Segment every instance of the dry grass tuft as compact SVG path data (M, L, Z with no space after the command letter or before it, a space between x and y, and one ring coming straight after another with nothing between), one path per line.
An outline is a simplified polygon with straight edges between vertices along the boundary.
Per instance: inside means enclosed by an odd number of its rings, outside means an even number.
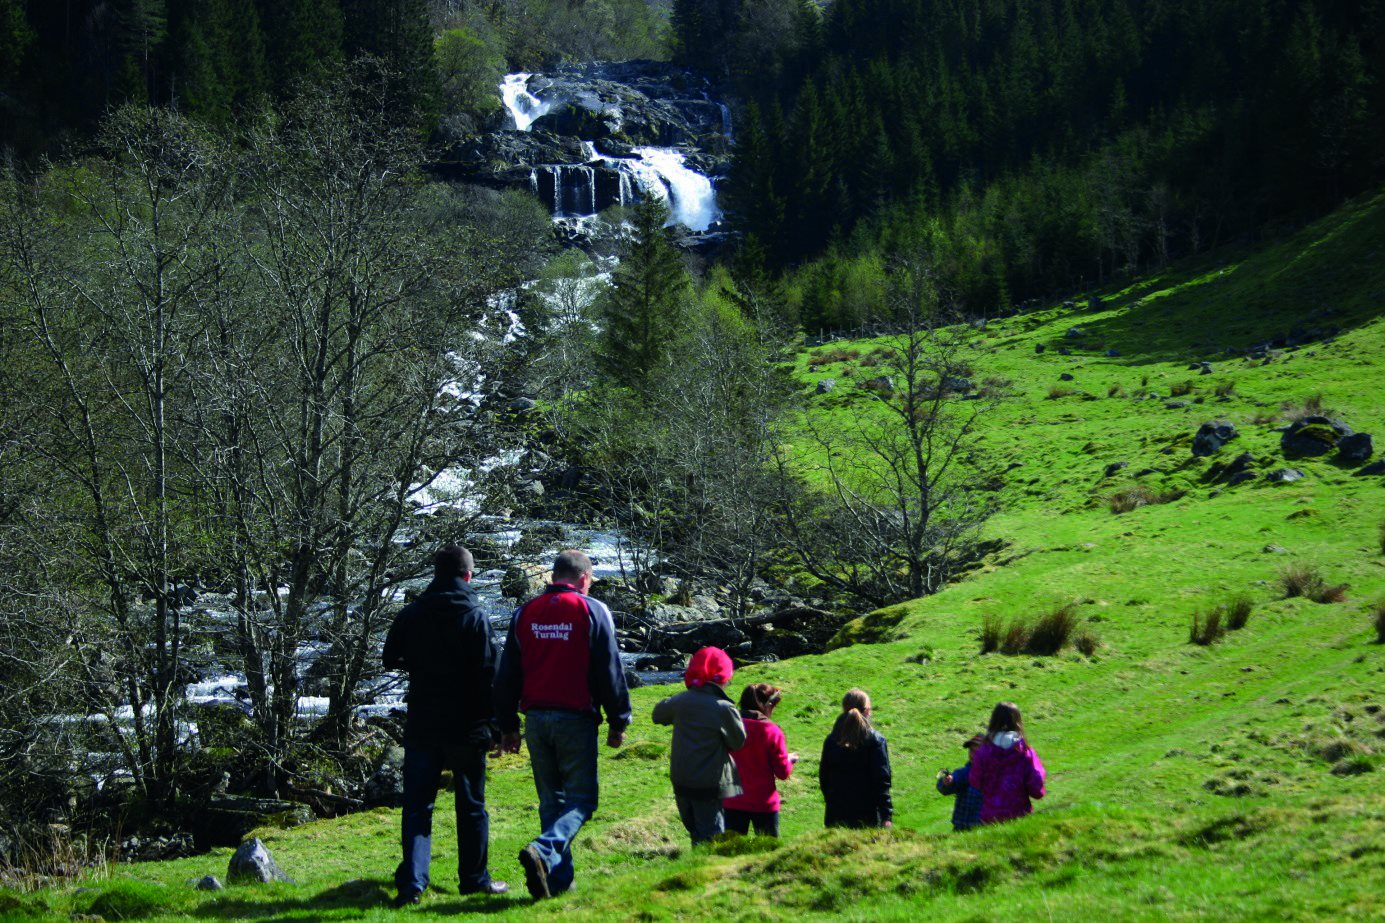
M1127 397L1127 393L1123 387L1117 384L1118 385L1113 385L1108 389L1107 396L1109 398L1123 398Z
M1230 599L1221 606L1225 614L1227 627L1231 631L1238 631L1245 627L1254 609L1254 604L1250 597L1245 595L1239 595Z
M1314 602L1326 604L1343 602L1347 599L1348 584L1329 584L1324 579L1316 566L1309 564L1292 564L1280 572L1279 580L1285 598L1304 597Z
M1060 386L1051 386L1046 397L1051 400L1055 400L1071 396L1078 393L1077 389Z
M1205 614L1194 612L1192 619L1189 637L1190 643L1206 646L1213 644L1224 636L1226 629L1222 621L1222 614L1220 608L1215 608Z
M831 364L853 360L859 356L859 351L843 348L833 348L820 351L809 358L808 365L815 368Z
M1194 381L1188 380L1172 385L1170 392L1171 396L1177 397L1190 395L1195 391L1196 387Z
M1225 381L1217 385L1214 390L1215 396L1223 398L1230 397L1235 394L1237 384L1233 381Z
M1173 502L1186 496L1186 491L1181 489L1172 491L1160 492L1144 485L1132 485L1118 490L1107 496L1105 501L1113 514L1120 514L1129 512L1144 506L1163 504Z

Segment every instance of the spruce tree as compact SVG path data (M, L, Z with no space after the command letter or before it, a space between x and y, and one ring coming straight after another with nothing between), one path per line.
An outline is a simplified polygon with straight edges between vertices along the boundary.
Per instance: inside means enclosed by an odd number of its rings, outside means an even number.
M651 386L668 362L670 352L681 331L690 291L690 280L682 260L663 228L670 214L666 204L650 194L632 209L633 238L625 247L603 307L603 328L598 356L601 369L611 380L643 397L650 394Z

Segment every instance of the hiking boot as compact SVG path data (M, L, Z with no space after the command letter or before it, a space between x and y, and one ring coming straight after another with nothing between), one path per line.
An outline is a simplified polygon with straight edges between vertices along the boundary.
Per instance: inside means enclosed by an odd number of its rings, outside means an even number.
M400 891L393 902L393 907L400 908L419 905L421 902L421 892L410 889Z
M520 852L518 858L525 872L526 886L532 898L536 900L551 897L548 881L548 870L541 856L535 847L531 844L523 848Z

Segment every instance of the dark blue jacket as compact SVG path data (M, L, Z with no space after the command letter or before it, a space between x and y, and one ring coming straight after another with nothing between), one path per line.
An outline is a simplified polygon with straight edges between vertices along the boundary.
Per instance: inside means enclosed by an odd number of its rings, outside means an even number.
M436 577L417 600L404 608L396 618L385 640L383 659L385 669L406 671L409 678L404 741L406 746L445 747L467 744L490 745L494 718L491 692L498 661L498 652L487 621L469 584L458 577Z
M892 819L892 801L891 792L892 774L887 744L884 737L874 730L864 746L849 749L839 744L830 736L824 743L819 769L819 784L824 797L826 826L877 827Z
M955 832L979 826L982 803L982 793L969 785L970 763L952 772L953 784L949 787L941 777L937 782L937 790L944 795L956 796L952 817L952 822Z

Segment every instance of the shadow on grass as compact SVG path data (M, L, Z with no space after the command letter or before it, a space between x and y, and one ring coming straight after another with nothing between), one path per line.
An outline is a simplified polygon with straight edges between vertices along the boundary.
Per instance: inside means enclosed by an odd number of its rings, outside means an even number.
M235 890L194 910L197 917L212 919L261 919L288 916L295 920L313 921L340 918L340 911L360 911L391 906L394 895L393 884L387 879L356 879L324 890L313 895L261 900L236 897ZM449 895L453 899L444 904L426 897L422 908L434 913L489 912L501 910L511 905L511 901L478 895L460 899Z
M1224 349L1242 350L1251 345L1282 340L1295 330L1310 332L1298 341L1310 347L1330 331L1345 332L1373 321L1381 312L1377 296L1385 279L1385 266L1375 257L1385 236L1385 196L1373 194L1361 197L1332 214L1289 235L1254 245L1244 245L1189 259L1157 275L1117 291L1105 290L1107 305L1132 307L1094 316L1078 309L1068 320L1086 334L1077 339L1051 338L1050 347L1066 346L1084 358L1099 358L1106 349L1116 349L1129 365L1214 358Z

